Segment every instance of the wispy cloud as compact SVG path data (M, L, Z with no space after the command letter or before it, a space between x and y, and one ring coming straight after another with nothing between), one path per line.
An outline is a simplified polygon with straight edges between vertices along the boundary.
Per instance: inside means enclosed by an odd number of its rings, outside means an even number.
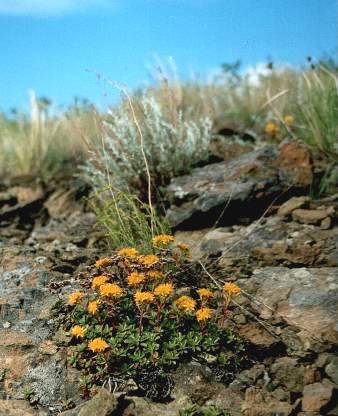
M121 0L0 0L0 15L21 16L57 16L86 10L90 8L108 8L110 9L115 7L119 4Z

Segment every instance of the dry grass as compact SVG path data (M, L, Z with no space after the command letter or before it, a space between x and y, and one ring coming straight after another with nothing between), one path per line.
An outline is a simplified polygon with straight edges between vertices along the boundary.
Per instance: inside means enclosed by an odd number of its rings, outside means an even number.
M84 137L93 141L97 140L98 134L95 121L95 115L93 111L74 111L74 109L56 116L50 116L46 110L41 108L33 93L30 100L30 114L18 116L15 120L9 120L0 116L0 174L12 176L31 175L40 177L45 181L60 171L67 165L74 166L79 165L87 159L87 146Z
M165 183L166 179L185 171L197 161L206 157L211 133L207 120L211 121L213 133L225 125L243 131L249 131L258 138L267 138L263 128L271 120L279 125L279 133L273 139L279 141L290 135L298 138L311 148L314 153L333 161L337 161L337 79L335 68L327 69L324 64L304 71L287 68L272 69L259 77L258 83L252 84L249 76L241 76L231 83L226 79L208 83L197 81L181 82L176 73L167 73L160 68L157 83L143 91L131 95L136 120L139 124L144 140L144 152L148 162L152 181L157 184ZM128 100L124 99L107 114L98 114L94 108L76 108L55 116L49 116L32 95L30 115L10 121L0 115L0 173L14 175L32 174L47 178L64 169L67 164L73 169L90 158L97 169L101 185L107 185L107 165L113 174L115 184L127 183L139 187L147 180L144 170L144 157L140 157L139 134L136 130ZM294 121L293 126L286 126L283 120L286 115L293 115Z

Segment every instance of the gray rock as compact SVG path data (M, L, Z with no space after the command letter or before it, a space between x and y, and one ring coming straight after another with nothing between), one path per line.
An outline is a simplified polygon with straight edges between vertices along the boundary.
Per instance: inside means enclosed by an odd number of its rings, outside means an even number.
M295 209L304 207L309 201L309 197L305 196L300 196L302 197L293 197L284 203L278 210L277 215L282 216L287 216L292 213Z
M297 360L289 357L284 357L276 360L276 361L271 367L271 372L273 376L274 383L280 384L286 387L288 391L297 392L301 392L306 384L314 383L315 379L315 373L313 369L309 367L307 368L304 366L297 364Z
M60 416L109 416L117 408L118 402L117 398L112 394L102 387L97 394L87 402L81 404L75 408L60 413Z
M0 416L47 416L47 412L41 411L36 410L31 407L27 401L23 400L0 400Z
M338 317L336 307L338 299L338 268L308 268L291 269L280 267L267 267L267 268L255 270L251 279L241 281L241 285L250 293L255 294L256 298L274 310L276 315L282 318L289 324L296 327L300 332L303 331L303 340L312 338L320 343L334 343L338 341L337 324ZM272 313L270 309L265 308L261 313L261 316L266 318L271 317Z
M312 181L312 166L308 151L296 141L283 144L280 149L272 145L265 145L247 153L241 154L223 162L210 164L201 168L194 169L190 174L172 179L167 189L167 193L172 205L167 213L167 217L172 226L178 228L199 228L214 224L216 220L222 217L222 223L227 224L233 223L240 218L252 218L259 217L270 203L274 196L288 190L291 183L293 188L306 189Z
M109 416L111 412L115 410L117 406L117 399L110 393L106 389L102 388L96 395L83 406L82 406L80 411L78 415L81 416Z
M175 399L167 404L150 402L150 400L140 397L126 397L127 400L131 402L128 406L123 412L122 416L148 416L152 415L161 416L176 416L180 415L180 411L185 408L189 405L191 405L191 401L187 395L180 394L175 397ZM94 416L97 414L90 415L87 416ZM98 414L96 416L102 416Z
M314 210L306 209L297 209L292 212L292 216L295 221L298 221L302 223L309 224L317 224L324 220L328 217L329 213L328 210L322 209L312 209Z
M328 363L325 368L325 372L330 379L338 386L338 357L336 356L332 356L328 359L329 363Z
M185 222L200 219L200 222L212 223L225 205L229 203L227 211L228 216L234 215L234 210L243 209L254 201L259 204L257 198L281 191L278 179L277 169L270 166L267 161L276 158L277 152L276 148L269 145L252 152L244 154L228 161L211 164L201 168L194 169L191 174L172 179L171 183L167 189L169 198L173 204L167 214L168 219L173 227L182 226Z
M266 391L251 387L246 390L245 395L245 400L242 406L242 414L246 416L280 415L286 416L291 414L293 410L293 406L288 403L283 401L279 401Z
M305 386L303 393L302 406L303 411L313 412L317 412L321 411L323 407L329 403L332 397L333 391L333 385L328 382L328 381L324 379L322 383L315 383Z

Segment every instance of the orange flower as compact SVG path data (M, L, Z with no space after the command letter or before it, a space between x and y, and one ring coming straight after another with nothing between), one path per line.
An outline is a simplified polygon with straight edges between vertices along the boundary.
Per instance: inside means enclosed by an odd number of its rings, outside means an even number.
M294 117L291 115L286 115L284 118L284 123L288 126L290 126L294 124Z
M127 281L129 286L135 286L140 284L144 282L146 279L144 275L140 273L134 272L127 277Z
M212 311L210 308L204 307L196 311L196 318L198 322L209 320L212 316Z
M92 301L88 303L88 305L87 309L90 314L95 315L97 313L98 309L98 307L100 303L99 301Z
M122 296L123 292L122 288L116 284L114 283L108 283L101 285L100 288L99 288L101 296L108 297L118 297Z
M158 247L156 246L161 245L165 246L174 241L174 237L170 235L162 234L160 235L158 235L153 238L152 241L153 246Z
M142 291L137 291L134 295L134 299L137 305L141 304L142 303L149 303L153 301L154 299L155 298L153 293L148 291L140 292Z
M95 338L95 339L89 342L88 347L92 352L102 352L106 350L109 346L108 343L101 338Z
M143 256L139 256L138 259L139 263L140 263L145 266L151 266L155 264L159 261L159 257L155 255L141 255Z
M181 251L185 252L189 252L190 249L188 244L182 243L178 243L177 246Z
M204 288L200 288L202 289L198 289L197 292L199 295L201 299L207 299L213 297L213 292L211 290Z
M75 325L71 330L71 334L73 337L82 338L84 337L86 330L85 328L79 325Z
M196 301L190 297L188 296L183 295L176 300L174 304L180 309L186 312L193 312L195 309L196 305Z
M127 258L135 258L137 257L139 253L137 249L130 247L126 247L128 248L123 248L121 249L117 252L118 256L124 257Z
M237 285L233 283L228 282L223 285L223 289L227 294L236 296L237 295L241 292L241 290Z
M93 278L92 283L92 288L100 287L100 286L105 283L110 279L107 276L101 275Z
M265 130L266 134L267 134L272 137L276 136L276 135L279 131L279 127L276 123L272 122L268 122L265 126Z
M161 284L154 289L154 294L157 296L162 297L164 298L169 296L173 293L174 289L173 285L170 283L163 283L165 284Z
M77 303L83 298L83 294L80 292L73 292L73 293L69 295L68 302L69 304L73 305Z
M147 275L149 277L152 279L164 278L165 277L164 273L160 272L162 271L154 270L152 270L148 272Z
M100 258L102 259L98 259L95 263L96 267L105 267L109 265L110 261L110 259L108 258Z

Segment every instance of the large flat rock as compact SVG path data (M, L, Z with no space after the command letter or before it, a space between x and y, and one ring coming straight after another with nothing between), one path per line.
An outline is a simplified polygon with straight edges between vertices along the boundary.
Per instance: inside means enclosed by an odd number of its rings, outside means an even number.
M311 337L323 343L338 343L338 337L337 327L338 319L337 307L338 301L338 268L307 268L289 269L285 267L265 267L267 268L255 270L252 278L242 282L243 287L270 308L290 325L297 327L300 331L304 331ZM271 312L269 309L263 312L264 317Z
M302 155L301 159L292 157L293 164L285 164L286 156L285 152L290 151L290 143L283 145L280 149L272 145L266 145L248 153L244 153L229 160L194 169L190 174L173 179L167 189L167 193L172 205L167 213L167 217L172 226L178 228L199 228L212 225L222 215L223 223L234 223L239 218L251 218L258 217L272 200L276 196L289 189L291 184L293 189L298 188L305 188L310 184L312 179L310 159L306 150L296 142L291 142L293 156ZM222 212L226 206L226 212Z

